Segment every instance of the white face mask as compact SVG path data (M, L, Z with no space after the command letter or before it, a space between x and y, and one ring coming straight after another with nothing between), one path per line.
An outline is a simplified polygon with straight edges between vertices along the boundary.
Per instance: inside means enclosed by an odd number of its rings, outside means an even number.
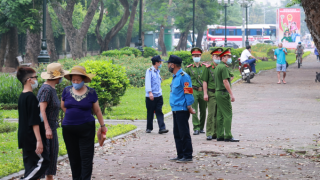
M38 81L36 80L34 80L34 84L31 84L32 90L36 89L38 86Z
M200 62L200 59L202 58L198 57L193 57L194 62L196 63Z

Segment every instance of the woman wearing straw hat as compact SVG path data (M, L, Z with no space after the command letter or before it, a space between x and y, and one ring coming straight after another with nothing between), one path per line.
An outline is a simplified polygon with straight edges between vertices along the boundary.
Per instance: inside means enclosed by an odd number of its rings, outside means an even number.
M57 166L57 162L59 147L57 131L58 123L57 119L59 114L60 106L60 101L57 94L55 87L57 84L61 83L62 79L67 72L67 71L63 70L60 63L52 63L47 66L47 72L43 72L41 75L41 78L47 80L41 87L38 92L37 98L38 98L40 105L40 114L44 122L45 126L47 142L47 149L49 153L50 161L50 165L45 174L47 180L53 180L53 176L56 175Z
M66 114L62 123L62 131L70 163L73 179L90 180L92 173L92 168L94 152L95 126L95 119L92 113L92 109L99 121L102 133L108 131L104 123L102 114L99 106L97 93L94 89L84 85L84 83L89 83L95 75L89 74L86 73L86 69L82 66L76 66L71 69L70 73L64 76L64 77L72 82L72 85L65 88L62 94L61 107Z

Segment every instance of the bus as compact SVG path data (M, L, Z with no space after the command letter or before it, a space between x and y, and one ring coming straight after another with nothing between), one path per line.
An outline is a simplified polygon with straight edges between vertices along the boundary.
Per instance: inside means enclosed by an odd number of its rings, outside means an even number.
M250 24L252 25L248 25L248 32L249 32L248 36L249 44L263 43L267 40L275 42L276 40L276 24ZM207 28L207 42L211 42L215 40L218 44L219 41L225 42L225 26L223 25L209 25ZM239 46L240 47L242 47L242 26L227 26L226 29L227 37L227 41L229 42L233 42ZM246 35L247 33L245 30L245 38L246 40Z

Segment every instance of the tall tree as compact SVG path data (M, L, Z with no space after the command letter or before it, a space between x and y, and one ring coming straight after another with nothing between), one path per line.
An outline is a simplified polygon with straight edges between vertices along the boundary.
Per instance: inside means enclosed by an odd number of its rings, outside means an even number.
M95 31L97 39L97 41L101 48L100 47L100 52L109 50L108 49L108 46L113 37L117 35L117 34L123 27L126 23L130 15L129 6L128 0L119 0L120 4L122 5L124 9L124 13L122 17L118 23L107 33L104 39L102 37L100 33L100 29L101 23L103 19L104 8L104 4L102 0L101 2L100 15L98 20L97 23Z
M131 38L132 38L133 26L135 18L136 11L138 3L139 0L134 0L132 5L130 18L127 32L126 43L125 45L128 46L130 46Z
M38 64L38 60L37 58L41 50L41 38L40 31L32 31L28 29L27 31L26 38L26 44L25 48L26 52L24 61L30 63L31 63L34 65Z
M0 51L0 70L1 72L2 68L4 65L5 53L6 55L7 42L8 32L1 34L1 38Z
M50 62L54 62L58 61L59 58L57 53L55 44L54 43L54 36L52 26L52 20L51 16L49 12L49 6L47 7L46 16L46 29L47 31L46 36L48 48L48 53L50 57Z
M62 25L70 46L72 57L74 59L80 58L83 57L82 48L82 44L83 40L87 33L90 26L92 20L95 14L95 10L97 9L99 0L92 0L89 7L88 6L87 12L83 21L80 28L76 29L73 24L72 20L74 9L74 7L77 2L76 0L68 0L66 6L65 10L60 3L55 1L51 2L52 6L60 21Z

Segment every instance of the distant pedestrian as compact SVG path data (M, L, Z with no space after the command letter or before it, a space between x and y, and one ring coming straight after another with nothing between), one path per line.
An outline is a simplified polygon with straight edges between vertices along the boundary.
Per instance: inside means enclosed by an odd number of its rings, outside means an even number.
M277 71L278 83L276 84L281 84L280 76L280 72L283 72L283 77L282 81L285 85L286 83L285 79L286 75L286 60L285 55L287 55L287 51L286 49L281 46L283 46L282 43L279 43L278 45L278 49L275 50L274 55L274 59L278 60L277 61Z
M34 69L27 67L20 67L17 71L17 79L21 82L23 86L23 90L19 97L18 104L19 123L18 124L18 146L22 151L23 161L25 170L23 179L29 180L30 179L40 179L41 177L46 171L49 166L50 161L47 149L46 148L46 138L44 124L40 117L40 113L39 102L36 97L33 93L33 90L38 87L37 75Z
M69 158L72 174L72 178L75 180L90 180L92 175L93 160L94 154L95 126L95 118L92 113L92 112L97 116L102 132L106 132L107 131L99 105L97 92L93 89L83 84L85 83L89 83L95 75L89 74L86 73L86 69L82 66L74 66L69 74L65 75L64 77L72 82L72 85L65 88L62 94L61 107L66 114L62 123L62 132Z
M162 78L161 80L160 70L163 61L159 55L155 56L151 59L153 66L148 69L147 69L145 77L145 85L146 97L147 119L147 124L146 133L150 133L153 129L153 124L154 112L156 115L159 127L159 134L167 133L168 131L166 128L164 121L164 115L162 111L163 103L162 91L161 86Z
M214 40L212 44L212 47L215 47L216 45L216 41Z
M192 84L191 80L189 75L182 70L181 66L182 60L179 56L171 55L166 63L168 63L169 72L173 73L173 77L172 82L170 86L171 87L170 96L170 105L172 110L173 116L173 121L174 125L173 130L175 142L177 153L177 157L169 160L175 162L182 163L193 162L192 157L193 150L192 145L188 120L189 120L190 114L195 114L194 109L190 106L194 103Z
M231 89L231 81L232 77L228 68L227 65L232 63L231 53L230 49L227 49L224 51L219 55L221 59L221 61L214 71L215 79L215 85L216 91L215 93L217 105L217 141L235 142L239 142L240 140L234 138L231 132L232 118L233 117L232 108L231 102L234 102L235 100L233 93Z
M57 94L55 87L57 84L61 83L62 79L67 72L67 71L63 70L60 63L52 63L47 66L47 72L43 72L41 75L41 78L47 80L41 87L38 92L37 97L40 103L41 116L44 122L46 133L46 141L47 145L46 147L49 153L50 165L45 174L47 180L53 180L53 176L56 175L57 166L57 162L59 149L59 145L57 132L57 128L59 125L57 121L60 109L60 101Z
M205 38L204 41L204 51L206 52L208 49L208 45L207 38Z
M316 47L314 50L314 53L317 57L317 62L320 62L319 52L318 51Z

